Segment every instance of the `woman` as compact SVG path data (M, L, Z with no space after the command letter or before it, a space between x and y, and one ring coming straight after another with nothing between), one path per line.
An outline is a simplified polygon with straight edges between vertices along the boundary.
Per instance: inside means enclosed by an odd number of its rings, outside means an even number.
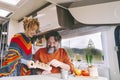
M24 28L24 33L19 33L14 35L14 36L11 40L10 47L9 45L8 53L4 59L2 64L2 68L0 70L0 76L19 76L28 75L32 74L31 70L28 68L34 68L30 65L34 63L32 60L32 47L31 38L35 35L39 28L39 23L36 19L30 18L25 18L23 22Z

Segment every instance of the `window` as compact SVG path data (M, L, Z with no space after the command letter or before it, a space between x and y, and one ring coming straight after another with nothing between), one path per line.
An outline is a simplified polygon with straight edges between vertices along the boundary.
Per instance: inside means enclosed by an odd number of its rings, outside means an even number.
M93 61L98 62L102 62L103 60L103 56L102 51L103 51L102 47L101 38L101 32L97 32L97 33L80 36L74 37L73 38L63 39L61 43L62 43L61 46L64 47L69 54L71 58L76 58L78 61L81 60L85 61L85 52L88 46L89 39L90 40L92 40L93 44L94 47L97 52L94 57L95 60Z

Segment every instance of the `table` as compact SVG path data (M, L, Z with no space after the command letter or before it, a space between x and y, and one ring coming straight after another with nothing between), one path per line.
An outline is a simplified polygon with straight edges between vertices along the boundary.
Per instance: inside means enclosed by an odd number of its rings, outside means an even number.
M0 78L0 80L64 80L60 78L60 74L50 74L48 75L37 75L23 76L9 77L4 77ZM69 80L109 80L107 78L103 77L94 78L90 77L75 77L72 75L70 75L68 79Z

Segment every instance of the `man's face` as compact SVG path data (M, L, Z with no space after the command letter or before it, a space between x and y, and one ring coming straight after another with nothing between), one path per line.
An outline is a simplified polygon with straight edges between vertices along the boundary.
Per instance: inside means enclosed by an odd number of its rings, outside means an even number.
M57 50L59 46L59 42L57 40L56 42L54 36L51 36L48 40L47 44L48 52L49 53L53 53Z

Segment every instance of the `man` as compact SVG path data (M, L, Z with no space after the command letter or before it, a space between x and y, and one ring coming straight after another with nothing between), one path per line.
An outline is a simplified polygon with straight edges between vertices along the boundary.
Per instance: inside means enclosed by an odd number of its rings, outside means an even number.
M39 60L41 62L48 64L52 66L52 69L50 73L60 73L60 70L63 69L73 72L74 70L73 64L71 62L68 55L64 49L62 48L60 48L61 37L59 33L56 31L51 31L45 34L45 36L46 42L47 40L46 46L45 48L41 48L36 52L34 56L34 60ZM43 74L49 73L46 71L39 71Z

